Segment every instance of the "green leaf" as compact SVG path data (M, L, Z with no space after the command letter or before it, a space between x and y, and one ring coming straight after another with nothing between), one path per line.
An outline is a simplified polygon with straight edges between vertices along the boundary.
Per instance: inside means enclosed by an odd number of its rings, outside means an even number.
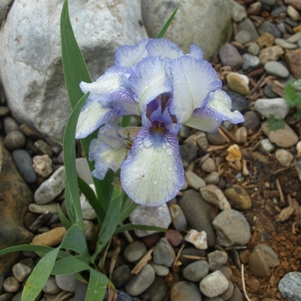
M297 93L295 89L292 85L293 84L287 84L284 89L284 92L283 97L290 106L293 107L299 104L301 104L301 96Z
M132 116L124 116L123 118L122 116L121 127L126 127L130 125L131 117Z
M270 131L275 131L279 129L283 129L285 126L285 120L283 119L276 119L274 114L271 114L267 119L267 125Z
M64 214L62 211L62 210L59 204L57 206L58 215L61 222L67 231L71 226L72 226L72 224Z
M135 230L153 231L160 232L166 232L167 230L163 228L159 227L146 225L130 224L126 224L119 227L115 230L114 234L118 234L126 231Z
M90 266L86 263L74 256L71 255L69 256L61 259L55 262L54 266L52 270L51 274L56 275L61 275L72 274L80 272L85 270L89 270Z
M109 281L109 279L103 274L91 268L90 271L90 275L88 287L86 297L85 296L85 301L99 301L103 300L104 297L106 292Z
M169 18L163 26L159 33L158 34L156 38L162 38L165 34L172 21L176 14L182 0L178 3L178 4Z
M57 247L49 252L40 260L31 273L25 284L22 295L22 301L35 300L35 299L43 288L46 282L50 275L56 259L58 255L60 248L61 247Z
M121 212L118 219L119 220L119 224L123 222L126 218L128 218L131 213L137 208L138 204L134 203L133 201L128 198L128 200L127 201L123 203L123 208L122 206Z

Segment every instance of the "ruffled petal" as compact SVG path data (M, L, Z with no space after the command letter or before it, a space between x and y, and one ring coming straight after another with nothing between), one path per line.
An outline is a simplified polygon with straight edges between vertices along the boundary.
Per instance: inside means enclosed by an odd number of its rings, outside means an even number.
M192 44L190 48L190 51L188 55L194 57L194 58L202 60L203 58L204 53L202 49L197 45L196 44Z
M190 119L195 108L198 108L206 105L208 96L210 92L220 89L222 84L211 64L204 60L199 60L188 55L172 61L170 70L173 78L173 99L170 108L171 113L176 116L178 122L184 124Z
M146 46L145 47L148 52L149 56L158 56L162 58L176 59L184 55L184 52L175 44L166 39L162 38L158 39L150 39Z
M150 41L146 38L141 40L140 41L137 45L133 46L126 45L119 47L115 54L115 63L117 66L126 67L130 67L141 60L141 59L145 58L148 54L147 50L145 48L146 44Z
M236 110L232 112L230 109L231 109L231 99L226 92L222 91L223 90L219 90L212 93L210 93L209 101L207 105L208 108L214 112L217 117L223 121L226 120L230 121L230 122L235 124L239 123L244 122L244 118L242 114L238 111Z
M138 106L140 115L145 114L145 109L147 104L163 93L172 92L172 85L168 75L165 70L165 61L157 57L147 57L141 61L133 67L133 74L129 78L129 83L133 92L134 92L136 102L138 102Z
M153 132L146 128L142 128L139 132L134 141L127 158L123 163L121 167L121 185L130 198L135 202L143 205L152 206L156 206L168 201L177 195L184 183L184 172L182 162L179 151L179 146L177 136L168 132L164 134Z

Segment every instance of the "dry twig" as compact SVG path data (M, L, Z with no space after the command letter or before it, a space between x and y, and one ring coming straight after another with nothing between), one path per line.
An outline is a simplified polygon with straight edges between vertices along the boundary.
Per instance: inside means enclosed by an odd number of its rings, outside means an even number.
M280 183L278 177L276 180L276 184L279 194L281 203L284 204L285 202L283 194Z
M242 281L243 289L245 296L248 301L251 301L248 296L246 290L244 276L244 264L242 264L241 267L241 271Z
M152 257L151 255L155 247L152 247L152 248L148 250L146 254L142 257L133 269L132 268L131 274L135 274L135 275L139 273L144 266L152 259Z

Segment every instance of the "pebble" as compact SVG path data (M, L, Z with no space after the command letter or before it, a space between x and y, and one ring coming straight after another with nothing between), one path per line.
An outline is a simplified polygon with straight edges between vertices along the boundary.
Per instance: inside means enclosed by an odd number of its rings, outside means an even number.
M265 32L256 40L256 42L259 46L261 50L262 49L270 47L274 45L275 38L272 34Z
M259 55L260 49L259 45L255 42L251 42L248 47L248 53L251 55L253 55L257 57L258 53Z
M203 198L209 203L217 207L222 210L224 210L231 209L231 206L228 201L225 197L223 193L217 186L213 185L208 185L203 188L200 189L200 192Z
M32 163L32 159L28 153L24 150L20 149L12 151L12 156L16 164L19 171L23 177L26 182L30 184L35 183L37 179L37 176L33 168Z
M48 211L52 214L57 214L57 203L52 203L45 205L40 205L33 203L31 204L30 204L28 208L29 210L30 211L34 213L41 214L47 211Z
M10 112L9 108L5 106L0 106L0 117L4 117L8 115Z
M199 131L196 135L197 139L197 144L200 149L205 152L206 152L209 146L206 135L206 133L202 132Z
M235 131L234 136L237 142L237 143L242 144L246 142L247 141L247 137L248 135L246 127L242 126L243 127L240 127Z
M234 22L239 22L246 18L247 14L246 15L246 11L244 7L238 3L234 1L229 1L230 10L231 12L231 16Z
M140 295L142 293L154 282L155 278L155 274L154 270L150 264L146 264L142 269L139 273L139 274L135 275L132 277L130 279L126 284L125 286L125 290L129 295L134 296Z
M242 94L240 95L245 95L249 93L250 92L248 84L249 82L249 80L247 76L232 72L227 75L227 81L229 88L235 92Z
M14 131L18 131L19 129L19 125L12 117L8 116L3 119L3 126L5 135L7 135L11 132Z
M209 143L209 144L214 145L222 145L226 143L226 141L224 137L218 132L214 133L206 132L206 136Z
M241 186L237 184L234 184L230 186L224 191L224 194L233 209L240 210L247 210L251 208L252 206L252 201L249 195L245 189Z
M97 218L97 216L95 211L88 201L83 193L81 193L80 198L80 204L82 212L83 219L88 220L92 220ZM89 186L94 192L95 194L95 188L94 184L90 184Z
M187 255L201 257L204 257L199 259L205 259L206 255L205 251L204 250L200 250L193 247L186 247L182 252L180 255L179 260L182 264L182 266L186 266L189 265L192 261L192 259L185 258L184 255Z
M153 268L156 274L156 275L161 276L166 276L168 275L170 271L168 267L161 265L155 264L154 262L150 262L150 264Z
M5 279L2 286L5 292L12 293L18 292L20 288L20 284L16 278L14 277L9 277Z
M38 140L34 143L33 147L33 151L34 151L36 155L45 155L45 154L52 158L53 154L51 147L43 140Z
M63 227L59 227L52 229L49 231L35 236L32 241L32 244L36 245L49 246L51 247L59 245L62 241L66 233L66 229Z
M225 276L228 280L231 278L232 274L232 269L229 267L225 265L223 266L219 269Z
M145 292L149 297L148 301L162 301L166 295L167 291L167 287L162 277L155 277L155 279L151 285Z
M26 141L26 140L25 136L19 131L15 130L8 133L4 140L4 145L7 149L11 151L21 148L25 145Z
M276 4L276 0L259 0L260 3L261 1L261 3L272 7L273 6Z
M196 189L194 190L199 190L201 188L206 186L206 184L204 180L198 176L193 172L188 170L188 171L185 172L185 176L186 182L187 182L189 187Z
M46 204L52 202L65 188L65 167L61 166L46 180L39 186L35 192L34 197L35 202L40 205Z
M238 287L235 287L232 295L231 298L230 298L226 301L243 301L244 299L240 290Z
M171 267L173 264L175 260L176 256L175 252L173 248L167 240L167 239L163 237L159 241L156 245L153 252L153 259L154 263L166 266L167 267Z
M88 286L87 284L79 281L77 285L75 293L72 301L80 301L85 300L86 295ZM119 290L118 292L116 289L117 295L118 295ZM106 300L108 299L103 299Z
M55 276L55 280L57 285L61 290L74 293L76 290L78 283L76 274L68 274L64 275L57 275Z
M288 301L301 301L301 273L299 272L292 272L288 273L279 281L278 288L280 292L282 297Z
M180 281L173 285L170 292L170 301L184 301L189 300L198 301L202 301L202 299L200 291L197 285L194 283L186 281Z
M129 262L136 262L142 258L143 256L147 251L146 247L142 242L138 241L134 241L127 246L124 251L124 255L125 259Z
M212 221L216 214L216 208L208 203L201 197L200 193L193 190L187 190L183 192L183 196L179 199L178 203L184 213L187 220L189 226L193 229L200 231L205 231L207 234L207 241L209 248L215 244L215 234L212 225Z
M208 275L209 271L209 266L207 261L203 260L197 260L199 261L195 261L185 267L182 272L184 278L190 281L195 282L200 282L204 277Z
M263 253L260 249L256 249L256 247L251 253L249 260L249 264L248 267L250 272L256 277L268 277L271 275L271 271L265 259L265 257Z
M241 124L245 127L250 130L255 131L259 127L261 122L259 117L257 113L253 111L248 111L244 113L244 117L245 121Z
M272 16L279 16L279 15L287 12L287 7L284 5L280 5L282 6L279 6L272 10L271 15Z
M296 49L297 47L297 45L292 43L287 42L287 40L278 38L276 39L275 40L275 44L280 46L285 49Z
M246 53L242 55L243 61L242 69L245 71L249 69L258 67L260 65L260 61L258 57L254 55L247 53Z
M272 61L273 62L269 62L264 65L264 68L267 73L268 74L281 78L285 78L289 76L289 72L286 67L282 64L278 62Z
M14 276L19 282L23 282L31 272L32 270L31 268L21 263L17 263L12 267L12 271Z
M266 139L261 140L259 147L259 151L264 154L273 153L271 152L275 151L275 144L271 143L269 139L268 138L264 138Z
M284 54L284 51L280 46L276 45L277 46L273 46L262 49L259 54L259 59L262 65L264 65L268 62L273 61L277 61L280 57L280 56Z
M43 135L34 128L27 124L21 124L19 128L22 133L27 137L35 141L36 140L42 140L44 138Z
M61 290L58 286L57 284L54 276L50 276L47 280L43 288L43 292L47 294L52 294L50 295L58 294Z
M276 26L277 28L283 35L287 34L287 30L285 26L285 23L281 22L283 23L278 23Z
M219 270L222 266L226 264L228 260L228 256L226 252L224 251L216 250L214 251L209 253L208 255L208 259L209 267L210 271L214 271Z
M259 36L255 27L252 21L248 18L246 18L241 22L237 24L238 30L244 30L248 31L251 35L251 40L254 41L259 37Z
M213 184L215 185L219 183L219 176L218 172L214 171L204 177L204 180L206 184Z
M264 21L257 29L257 30L260 35L264 33L269 33L275 37L275 38L279 38L281 37L281 33L277 28L275 25L268 21Z
M301 39L301 32L298 32L294 34L289 37L286 41L290 43L294 43L299 42L297 41Z
M248 31L244 30L242 30L238 32L235 36L235 41L236 41L242 44L245 44L251 41L251 35Z
M284 59L287 64L289 70L293 77L294 76L296 78L301 78L301 50L299 47L298 49L292 50L286 50L285 52Z
M119 288L125 285L130 278L131 277L130 268L126 265L121 265L114 270L112 276L112 281L116 288Z
M293 159L293 155L291 153L284 149L277 149L275 153L275 156L277 160L282 166L287 167L291 166Z
M201 166L200 166L202 170L208 173L215 171L216 171L216 165L214 160L210 157L208 158L203 162L202 162Z
M172 223L175 229L179 231L185 231L187 228L187 223L186 218L180 206L176 204L171 204L169 207L170 214L172 219Z
M236 92L230 90L226 93L230 96L232 103L232 111L237 110L240 112L245 112L248 108L248 102L245 96L242 95Z
M263 91L264 95L268 98L277 98L279 97L272 89L270 85L265 85L263 89Z
M170 230L165 233L165 237L172 246L175 247L181 244L183 240L184 239L182 235L179 231L175 230L169 229Z
M251 235L250 227L244 215L237 211L232 209L220 212L213 221L213 226L217 233L217 243L221 245L226 247L236 245L245 245L249 242Z
M294 21L300 21L300 14L293 6L289 5L287 8L287 13L290 18Z
M259 244L253 249L260 249L264 256L265 260L269 267L273 268L279 266L280 263L277 255L274 250L270 247L264 244Z
M276 131L270 131L267 125L267 122L263 122L261 126L262 130L272 143L274 143L278 146L283 148L287 148L292 146L296 144L298 141L298 137L294 131L285 123L284 129L279 129Z
M45 178L49 177L52 173L53 172L52 165L52 161L48 155L43 155L41 156L34 156L33 159L33 167L36 173L41 176Z
M131 214L129 218L131 223L136 224L140 224L161 227L167 229L171 223L172 221L169 210L166 204L165 203L163 204L155 207L143 206L138 206ZM156 231L144 230L135 230L135 234L139 237L142 237L147 236L151 234L156 233Z
M180 147L180 153L183 163L184 167L187 167L197 156L197 147L194 143L188 142L190 143L181 144Z
M201 281L199 286L202 293L206 296L211 298L216 297L226 291L229 285L229 283L227 279L223 274L223 273L218 270L211 273L201 280Z
M229 282L229 285L226 291L225 291L220 295L218 296L223 300L229 300L233 294L234 290L234 286L232 282L231 281L227 281Z
M207 235L205 231L201 231L199 232L193 229L190 229L188 233L186 234L185 239L188 243L189 242L194 245L197 249L204 250L208 248L207 241Z
M221 62L223 65L224 66L229 66L234 70L238 70L242 65L243 61L241 56L237 50L232 44L228 43L226 43L221 47L219 51L219 55Z
M290 107L287 103L284 98L280 98L266 99L260 98L255 101L254 106L257 111L262 115L267 118L271 115L274 115L276 119L282 119L286 117L289 111Z

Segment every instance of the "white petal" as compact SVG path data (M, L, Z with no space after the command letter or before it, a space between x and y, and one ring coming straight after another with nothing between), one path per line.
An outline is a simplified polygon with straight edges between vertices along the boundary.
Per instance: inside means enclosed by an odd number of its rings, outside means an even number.
M178 58L184 55L184 52L175 44L166 39L162 38L160 39L155 39L149 40L149 41L146 46L147 51L150 56L159 56L163 58L168 58L173 59Z
M121 169L121 185L130 198L137 203L149 206L156 206L168 201L177 195L178 192L182 187L184 183L184 174L182 162L179 151L177 136L170 133L163 134L159 133L152 133L146 128L142 128L136 137L127 158L123 163Z
M201 117L202 116L193 115L188 121L185 125L196 129L208 132L212 132L216 131L221 123L221 120L218 119L213 117L211 118L207 116L206 115Z
M194 57L186 55L171 62L171 71L173 79L173 90L174 98L171 105L171 113L175 115L179 123L186 123L192 115L194 109L199 108L205 105L210 92L214 91L221 88L221 82L219 79L217 74L211 65L207 61L195 59Z
M197 59L203 59L203 54L204 54L202 49L197 45L196 44L192 44L190 48L190 52L191 53L187 54Z

